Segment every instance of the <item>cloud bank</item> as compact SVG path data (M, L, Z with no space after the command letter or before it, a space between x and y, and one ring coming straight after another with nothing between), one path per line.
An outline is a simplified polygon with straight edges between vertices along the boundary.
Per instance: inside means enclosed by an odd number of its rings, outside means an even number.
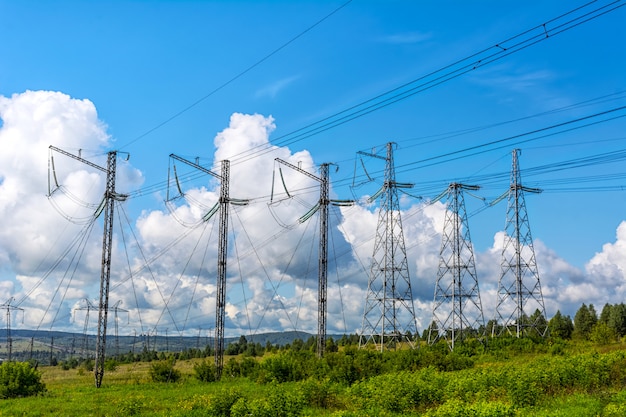
M115 146L91 101L74 99L59 92L31 91L0 98L0 144L0 252L2 293L24 309L24 327L81 332L84 318L83 299L97 300L101 252L102 221L92 221L103 194L104 174L64 155L54 154L52 165L48 147L52 144L104 167L108 150ZM226 127L213 138L212 171L222 176L220 160L231 160L229 189L231 198L251 199L246 206L230 206L229 215L226 335L235 335L294 329L314 333L317 327L317 215L302 223L297 220L316 204L319 183L298 171L275 163L277 157L317 176L314 154L271 145L270 137L276 126L273 117L234 113ZM129 323L120 326L120 333L128 334L168 329L171 334L198 334L199 329L210 331L215 325L218 215L204 219L219 198L221 182L211 176L195 176L193 181L181 181L182 196L166 205L146 208L119 229L116 223L110 300L129 310ZM329 261L328 288L328 333L353 333L360 330L378 213L376 204L359 204L352 207L333 208L331 231L333 243ZM534 243L548 316L558 311L572 316L581 303L605 304L622 302L626 293L626 221L617 228L615 241L608 243L587 264L584 271L574 268L539 240ZM430 323L445 206L438 204L406 203L401 212L419 331ZM500 268L501 232L497 232L491 248L475 255L485 319L492 319ZM118 189L132 192L144 183L141 170L122 160L118 164ZM271 149L252 158L238 158L243 152L260 148ZM193 172L193 168L177 164L180 179ZM117 214L122 220L127 212Z

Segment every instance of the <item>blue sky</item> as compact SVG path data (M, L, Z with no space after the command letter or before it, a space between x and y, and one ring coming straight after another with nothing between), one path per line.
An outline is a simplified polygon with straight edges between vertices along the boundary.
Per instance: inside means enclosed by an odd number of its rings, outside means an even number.
M240 215L237 249L262 255L243 257L242 267L230 267L229 330L315 330L315 279L302 279L310 255L289 258L303 235L313 238L313 227L288 234L280 223L292 223L311 206L315 188L272 208L280 213L267 214L276 156L314 172L314 165L332 162L333 195L343 199L375 193L375 183L351 189L354 175L364 176L356 151L380 152L388 141L396 142L397 180L416 184L411 193L424 199L402 198L419 323L429 323L439 242L441 206L419 206L455 181L484 186L466 201L485 309L490 309L499 267L495 240L505 224L506 201L486 209L486 205L508 189L512 149L520 147L523 184L545 190L526 199L549 316L558 309L572 316L581 303L624 302L626 287L626 231L624 166L626 97L626 9L618 0L605 14L571 27L566 23L611 3L599 1L563 17L584 3L532 1L520 3L476 2L352 1L101 1L0 1L0 111L2 236L0 240L3 298L14 297L25 310L27 327L83 328L73 311L83 297L96 299L100 226L96 226L82 260L91 259L69 282L54 272L39 284L43 272L82 229L56 212L55 203L70 218L85 214L67 200L47 202L48 144L103 162L103 153L115 149L130 153L130 160L120 162L119 189L134 196L123 206L138 243L117 236L117 253L124 253L124 242L136 251L121 262L119 277L127 263L137 268L187 229L173 222L174 217L193 221L215 200L219 185L208 177L182 183L192 198L178 202L176 217L164 206L170 152L218 168L220 159L232 160L232 196L254 200ZM214 318L210 277L212 250L194 263L185 260L195 243L216 238L209 226L203 238L197 229L189 248L157 257L151 276L136 276L136 295L121 283L115 296L134 312L129 327L209 328ZM375 207L363 205L342 212L335 244L349 253L336 261L338 276L331 287L330 332L356 331L360 326L367 279L357 259L366 264L376 221ZM97 204L102 188L100 174L56 156L57 172L78 200ZM464 73L339 124L338 117L419 85L456 70ZM296 189L315 185L285 171L287 185ZM364 160L369 173L381 175L378 160ZM257 145L272 152L245 157L244 152ZM268 317L266 323L246 324L245 315ZM515 42L527 39L538 41L516 51ZM475 53L477 65L464 67ZM204 271L196 277L187 264ZM580 159L579 169L566 162ZM287 319L280 309L292 309Z

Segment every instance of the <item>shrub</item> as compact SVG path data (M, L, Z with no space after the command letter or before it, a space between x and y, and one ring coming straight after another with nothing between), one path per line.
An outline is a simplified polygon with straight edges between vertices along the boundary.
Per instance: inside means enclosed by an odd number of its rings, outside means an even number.
M217 370L216 365L205 360L203 361L199 363L194 365L193 369L195 378L203 382L216 382L216 372Z
M41 380L41 373L28 363L18 362L5 362L0 365L0 398L4 399L9 398L23 397L37 395L46 391L45 386Z
M114 359L106 359L104 365L104 367L105 371L112 372L117 370L118 366L118 362Z
M232 404L230 416L235 417L253 416L260 417L296 417L302 415L305 402L302 394L296 390L288 388L281 384L273 383L272 389L268 393L266 397L259 398L255 398L250 401L244 401L241 399Z
M153 362L151 366L149 371L149 375L152 381L157 382L175 382L179 380L181 376L180 371L174 369L174 364L175 362L172 358L167 360Z
M214 395L210 396L209 398L207 410L207 415L219 417L228 417L232 415L232 407L243 395L236 389L225 389Z
M515 416L515 409L511 405L499 402L480 402L468 404L456 399L453 399L446 402L436 409L430 411L427 415L429 417L464 417L468 416L483 417L511 417Z

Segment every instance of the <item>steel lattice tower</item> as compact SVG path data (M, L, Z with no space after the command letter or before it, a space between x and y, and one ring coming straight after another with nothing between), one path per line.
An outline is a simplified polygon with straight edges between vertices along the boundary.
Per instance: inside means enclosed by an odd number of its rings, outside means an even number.
M507 216L502 254L501 267L495 318L498 329L495 325L492 329L492 335L500 334L505 331L517 337L527 334L529 330L534 330L542 337L546 335L547 329L546 314L527 212L525 204L524 192L541 193L540 189L526 187L522 185L518 162L519 148L512 151L512 162L511 183L508 194ZM541 314L534 314L537 310ZM531 316L527 315L531 310Z
M0 305L0 308L6 309L6 328L7 350L7 358L8 362L12 362L12 347L11 324L11 311L23 311L23 309L12 304L15 298L11 297L6 302Z
M435 288L432 324L429 328L428 342L431 344L442 338L446 340L450 349L454 349L456 341L471 336L479 335L484 329L484 318L477 277L474 256L466 214L463 190L478 190L480 187L456 183L451 183L444 194L447 198L447 207L445 216L437 278Z
M106 175L105 207L104 208L104 224L100 286L98 310L99 311L98 322L98 331L96 345L96 353L94 369L95 383L96 387L100 388L104 373L108 312L110 280L112 248L114 208L115 201L120 199L115 190L117 152L112 151L108 153Z
M386 157L372 154L362 154L386 160L384 187L369 200L382 196L373 252L365 306L359 343L360 348L372 343L379 351L396 347L398 342L407 342L413 347L417 328L407 259L398 198L398 188L411 188L411 184L396 183L393 155L393 144L388 142Z
M319 211L320 220L318 258L318 319L316 352L318 357L323 357L325 352L326 344L327 322L327 299L328 249L329 215L328 206L331 204L337 206L347 206L355 204L350 200L340 200L330 199L330 194L329 171L330 163L324 163L320 165L320 176L318 177L306 171L301 168L279 158L275 158L276 161L319 182L320 184L320 196L317 204L298 220L301 224L311 218L315 212Z
M217 262L216 324L214 346L214 361L216 368L216 378L221 380L221 375L224 363L224 338L226 298L227 264L228 242L228 208L229 204L241 205L248 205L248 200L232 199L229 194L230 172L230 160L223 160L221 163L221 175L217 174L198 164L187 160L174 154L170 154L170 158L177 160L215 177L221 182L220 187L220 197L218 203L202 218L206 222L219 210L219 234Z
M83 300L86 306L82 307L78 307L74 310L79 310L86 311L84 322L83 331L83 337L81 345L81 356L84 358L88 358L87 351L88 353L88 327L89 321L90 311L96 311L97 307L93 305L89 299L85 298Z
M83 158L79 155L75 155L54 146L49 146L50 149L72 158L101 171L106 174L106 185L103 202L99 210L96 212L95 217L98 217L102 210L104 211L104 224L99 299L98 310L99 314L98 319L98 331L96 343L96 352L94 369L95 385L98 389L101 386L104 370L106 351L106 343L110 281L112 249L113 225L115 201L123 201L129 196L117 193L115 188L116 178L116 166L118 151L110 151L107 155L107 167L102 167Z

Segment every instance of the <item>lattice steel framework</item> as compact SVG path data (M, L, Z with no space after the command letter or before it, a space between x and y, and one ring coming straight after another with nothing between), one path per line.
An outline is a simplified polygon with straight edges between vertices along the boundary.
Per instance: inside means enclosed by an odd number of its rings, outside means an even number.
M547 332L547 323L544 303L524 196L525 192L539 193L543 190L523 186L518 162L519 148L512 151L512 162L511 183L508 194L507 216L501 262L501 273L498 288L495 323L491 330L492 336L506 332L517 337L527 334L532 331L543 337Z
M11 322L11 311L24 311L23 308L18 307L12 304L15 298L11 297L6 302L0 305L0 308L6 310L6 329L7 351L7 359L9 362L12 361L12 345Z
M114 312L114 325L115 345L116 355L119 355L120 351L119 344L119 325L118 318L119 320L118 314L120 311L123 312L128 313L128 310L125 309L120 307L122 300L118 300L113 306L112 309ZM128 314L127 315L127 319L129 319Z
M360 348L372 344L381 351L396 347L404 341L414 348L414 338L417 333L417 327L404 239L398 197L398 188L411 188L412 184L396 183L393 153L393 143L387 143L385 158L374 154L361 153L366 155L386 160L385 179L382 189L371 197L371 201L382 196L372 258L365 306L359 343Z
M84 321L82 338L81 347L81 358L88 358L88 329L89 323L90 311L96 311L97 307L87 298L83 298L84 306L81 306L74 309L77 311L86 311Z
M451 183L446 191L447 201L437 278L435 288L432 324L429 328L428 341L431 344L441 339L445 339L450 349L454 349L456 341L470 337L482 336L484 332L484 318L475 264L473 248L471 243L469 227L467 220L463 190L479 190L478 186L467 185L458 183Z
M214 347L215 363L217 371L216 378L220 380L223 367L224 355L224 339L226 296L227 251L229 189L229 172L230 162L225 159L222 163L219 208L219 234L218 253L217 276L216 323Z
M122 194L118 194L115 189L116 177L116 166L118 151L110 151L107 155L107 167L102 167L83 158L79 155L75 155L54 146L50 146L49 149L55 151L72 158L103 172L106 174L106 184L103 203L93 217L98 217L104 210L104 224L99 298L98 309L98 330L96 342L96 352L94 370L95 385L98 389L101 385L104 372L104 368L106 352L106 342L109 295L112 249L113 225L115 201L123 201L129 196Z
M198 164L187 160L174 154L170 154L171 158L177 160L208 174L220 180L220 195L218 203L203 218L206 222L219 210L219 235L217 261L217 283L216 306L216 319L214 347L214 361L216 368L216 379L221 379L224 362L224 338L226 298L227 264L228 242L228 204L243 205L248 204L248 200L231 199L229 194L230 172L230 160L223 160L221 163L221 174L217 174Z
M104 206L104 224L100 286L98 310L98 331L96 345L96 353L94 369L95 381L96 387L100 388L104 373L108 311L110 279L112 250L114 207L115 202L118 197L115 190L117 152L113 151L108 153L106 174L105 208Z
M316 351L319 358L324 356L326 345L327 321L327 302L328 258L328 215L329 193L329 164L322 164L320 167L320 196L319 203L320 219L319 223L320 227L319 245L318 252L318 318L317 341Z
M298 166L292 164L279 158L275 158L276 161L319 182L320 184L320 196L317 204L298 220L301 224L311 218L319 210L319 228L318 269L318 314L317 341L316 352L318 357L323 357L326 346L327 322L327 299L328 253L329 211L328 206L332 204L336 206L347 206L355 204L350 200L340 200L330 199L330 194L329 171L330 163L324 163L320 165L320 176L318 177L304 170Z

